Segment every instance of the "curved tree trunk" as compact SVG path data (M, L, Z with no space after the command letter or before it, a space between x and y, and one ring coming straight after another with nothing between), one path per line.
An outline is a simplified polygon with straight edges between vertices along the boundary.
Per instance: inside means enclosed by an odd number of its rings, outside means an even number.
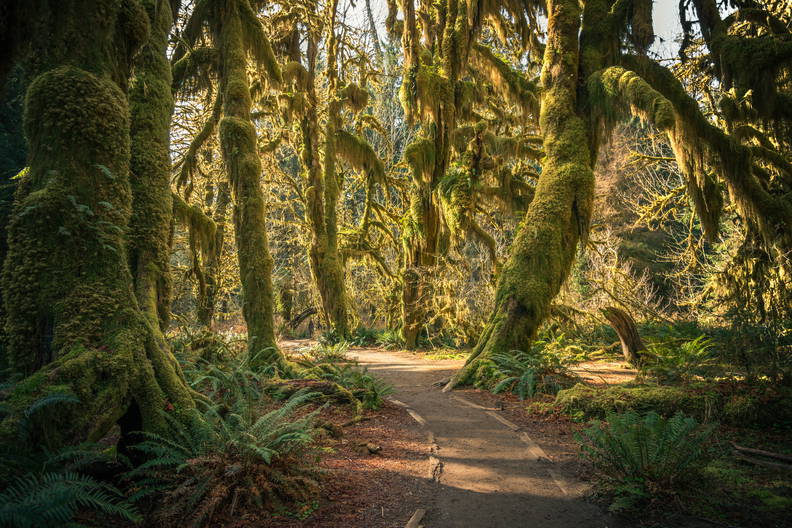
M165 430L164 409L186 414L193 406L191 394L159 331L157 303L150 294L157 288L145 279L136 284L146 305L141 309L130 270L124 233L131 216L129 108L125 91L131 55L147 37L147 18L139 3L132 0L79 0L68 3L41 0L33 3L45 32L38 30L44 41L37 48L41 67L27 94L24 123L30 151L28 174L22 179L9 229L9 250L3 277L9 337L9 359L17 371L30 375L19 383L6 401L12 411L0 426L0 437L12 437L23 412L31 403L49 394L68 392L80 398L80 405L64 405L41 412L34 430L53 444L100 438L131 409L141 429ZM166 116L150 110L155 122ZM151 42L159 50L160 40ZM170 8L165 1L159 9Z
M619 337L623 354L626 361L635 367L640 361L640 352L647 350L638 332L637 326L633 318L625 311L616 307L607 307L601 310L603 315L614 329Z
M262 167L258 152L255 127L251 120L251 99L247 68L247 57L239 11L235 6L225 15L221 25L219 39L220 65L220 89L223 99L223 116L219 124L220 144L230 183L234 205L233 213L243 298L243 314L248 328L248 352L258 365L282 362L283 358L277 348L274 330L273 308L274 304L271 276L273 264L268 245L265 220L266 216L264 197L260 182Z
M590 148L589 124L577 104L579 56L578 52L581 10L576 0L551 0L548 4L548 34L541 79L543 91L540 113L540 125L546 157L535 193L499 278L496 296L496 305L487 325L466 364L444 389L449 391L456 384L485 381L489 374L489 359L492 353L526 349L534 340L539 326L547 315L551 301L559 291L570 270L579 240L587 234L592 206L594 183Z

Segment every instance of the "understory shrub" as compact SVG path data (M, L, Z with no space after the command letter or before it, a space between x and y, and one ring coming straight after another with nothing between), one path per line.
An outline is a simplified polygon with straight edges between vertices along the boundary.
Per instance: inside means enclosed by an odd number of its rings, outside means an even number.
M346 341L340 341L334 344L320 344L311 348L307 354L310 360L317 363L336 362L342 362L349 361L347 354L350 347L350 343Z
M376 344L380 332L373 328L360 326L354 331L349 344L356 346L371 346Z
M376 410L382 405L384 398L393 392L393 388L382 379L370 373L366 368L361 368L356 362L339 364L327 362L304 365L308 368L300 375L306 379L316 379L334 383L348 391L355 400L359 401L364 409Z
M641 369L642 374L655 379L662 383L670 383L690 381L696 377L703 377L712 374L716 359L713 349L713 342L702 335L692 340L680 341L670 340L649 344L647 353L641 357L643 363Z
M491 366L485 382L494 393L500 393L505 391L514 392L521 399L532 397L537 393L550 394L556 394L565 387L571 386L578 378L567 366L566 362L554 351L546 349L544 341L539 341L528 351L513 351L509 353L494 353L491 357Z
M576 438L581 444L582 456L592 464L601 490L613 496L611 511L621 511L633 509L646 502L656 499L675 495L697 477L699 471L709 459L709 443L714 427L700 425L693 419L678 413L667 419L652 411L643 416L633 412L618 414L609 414L605 422L595 421Z
M381 347L386 349L393 350L402 348L404 345L404 341L399 331L391 329L387 329L380 332L376 340L376 344Z
M84 526L75 520L78 513L89 514L103 525L110 517L136 523L142 520L137 510L117 488L108 483L100 481L91 474L92 470L117 466L122 469L124 461L111 452L105 452L99 445L90 443L31 451L19 447L34 445L31 435L32 423L44 412L56 412L59 405L78 404L80 400L69 394L54 393L37 400L25 410L17 427L18 445L4 445L0 451L0 526L11 528L53 528L67 526ZM5 414L0 407L0 415Z
M167 526L207 526L217 514L233 515L237 508L258 508L271 511L297 501L307 501L317 490L316 460L312 447L316 431L314 421L317 411L307 413L301 409L318 394L304 390L296 393L280 407L262 414L256 400L241 397L228 406L211 403L204 404L200 419L187 426L165 414L173 432L167 437L152 433L140 433L144 440L133 447L149 459L127 474L136 489L132 499L139 500L156 495L155 514L157 521Z

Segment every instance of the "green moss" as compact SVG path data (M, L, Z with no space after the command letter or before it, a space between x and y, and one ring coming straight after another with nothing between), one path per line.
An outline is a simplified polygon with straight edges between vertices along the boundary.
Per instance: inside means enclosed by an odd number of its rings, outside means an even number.
M591 418L604 418L608 413L632 411L642 413L653 411L665 416L670 416L679 411L704 421L718 421L743 427L754 425L781 424L792 421L792 404L787 403L790 391L779 391L775 389L760 389L756 392L738 388L733 391L723 386L702 383L685 386L625 385L604 387L593 387L580 384L558 393L555 403L556 408L568 414Z
M602 104L607 105L614 105L622 102L628 104L634 114L642 119L651 123L661 130L667 131L673 129L676 123L675 111L672 104L662 95L636 73L620 67L613 66L596 72L588 79L588 90L592 105Z

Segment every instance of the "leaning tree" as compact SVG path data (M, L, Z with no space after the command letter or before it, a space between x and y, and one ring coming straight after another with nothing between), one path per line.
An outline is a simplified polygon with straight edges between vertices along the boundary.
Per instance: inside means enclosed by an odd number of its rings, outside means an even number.
M744 123L735 128L729 121L708 116L673 73L646 53L653 40L651 1L643 0L550 0L535 7L548 15L540 87L540 126L545 156L535 193L499 278L495 310L466 364L449 385L486 380L490 374L490 358L493 353L524 349L531 343L569 271L579 242L587 237L593 196L594 168L598 150L621 116L629 111L667 134L686 179L688 193L705 230L716 237L724 187L747 227L778 265L789 268L792 216L789 163L783 154L784 143L775 131L789 129L789 74L792 52L789 25L774 12L777 2L733 1L736 11L724 19L716 0L692 0L681 5L684 14L690 8L697 17L699 31L710 52L706 62L723 92L722 111L733 112L733 122L764 123L760 128ZM695 28L683 15L683 23L689 36ZM467 13L476 13L478 8L469 4Z

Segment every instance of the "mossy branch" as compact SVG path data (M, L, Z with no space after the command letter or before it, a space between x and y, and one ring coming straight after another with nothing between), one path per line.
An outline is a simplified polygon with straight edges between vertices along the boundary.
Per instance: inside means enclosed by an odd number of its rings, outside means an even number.
M178 187L182 187L188 184L193 178L197 164L197 156L198 152L215 131L221 115L222 105L222 97L219 93L214 101L211 113L201 129L191 142L181 161L180 169L176 181Z

